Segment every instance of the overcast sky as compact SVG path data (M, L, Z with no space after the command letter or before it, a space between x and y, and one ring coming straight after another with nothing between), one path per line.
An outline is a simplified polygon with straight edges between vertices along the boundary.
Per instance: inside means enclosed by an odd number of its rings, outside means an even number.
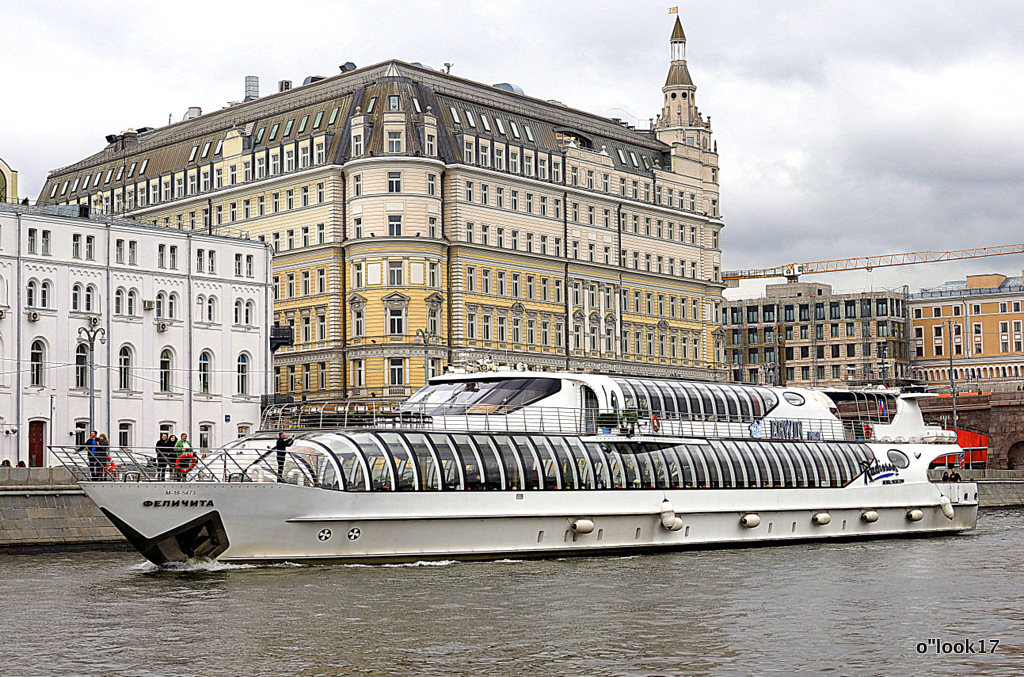
M739 2L716 0L680 3L698 106L711 120L720 153L724 268L746 268L850 256L1024 242L1024 15L1018 2ZM262 94L275 91L277 80L336 74L346 60L363 66L394 58L436 66L453 61L452 73L485 83L513 82L532 95L603 115L648 119L660 110L673 18L666 9L677 2L566 1L558 2L309 2L28 2L0 0L0 63L6 65L0 117L0 155L20 172L20 194L35 199L48 171L101 150L105 134L179 120L190 104L211 111L242 97L244 75L259 75ZM929 285L975 272L997 271L1020 276L1024 255L821 276L838 289Z

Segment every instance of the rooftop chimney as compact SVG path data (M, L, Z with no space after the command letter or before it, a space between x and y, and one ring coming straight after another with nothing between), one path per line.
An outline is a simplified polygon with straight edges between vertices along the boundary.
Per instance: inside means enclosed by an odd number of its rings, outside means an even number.
M245 90L244 101L251 101L259 98L259 80L258 76L245 76Z
M278 83L278 91L281 92L287 91L291 89L292 85L291 80L280 80Z
M201 107L195 106L190 106L187 111L183 116L183 120L190 120L202 116L202 111Z

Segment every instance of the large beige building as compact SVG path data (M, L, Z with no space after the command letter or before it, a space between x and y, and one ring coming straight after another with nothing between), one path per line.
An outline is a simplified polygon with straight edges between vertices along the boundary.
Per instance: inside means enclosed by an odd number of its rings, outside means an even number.
M908 312L905 292L884 290L840 293L823 283L787 283L767 285L764 298L727 301L723 310L723 324L726 331L726 354L731 381L739 382L798 386L829 387L875 383L898 384L910 379L910 361L908 339Z
M915 361L914 366L916 377L930 385L949 388L951 356L954 379L960 388L975 386L987 390L998 388L1014 388L1024 384L1024 288L1021 277L1010 277L1000 274L968 275L965 280L952 281L936 287L923 289L910 297L914 338Z
M670 41L671 56L662 111L650 131L525 95L512 85L483 85L414 64L391 61L325 78L308 78L308 83L163 127L111 135L106 149L50 175L39 197L40 203L81 203L178 229L243 230L274 245L275 321L295 327L295 343L275 353L278 391L300 397L403 396L447 364L485 358L534 366L712 378L723 347L716 340L722 289L718 158L709 123L695 105L696 90L686 64L685 37L678 19Z

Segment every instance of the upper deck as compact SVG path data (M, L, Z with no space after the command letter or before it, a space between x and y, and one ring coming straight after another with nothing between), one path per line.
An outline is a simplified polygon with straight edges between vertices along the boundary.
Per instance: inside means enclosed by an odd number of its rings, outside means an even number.
M593 436L609 440L645 438L726 439L950 443L953 434L925 424L917 401L926 395L888 390L826 391L561 372L507 371L441 375L399 406L372 401L310 402L272 406L264 412L263 430L304 430L386 428L433 431L462 431L523 432Z

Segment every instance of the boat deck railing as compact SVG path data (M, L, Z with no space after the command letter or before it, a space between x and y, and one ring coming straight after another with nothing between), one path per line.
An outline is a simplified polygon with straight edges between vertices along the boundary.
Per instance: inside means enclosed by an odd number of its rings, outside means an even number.
M116 446L93 452L83 445L51 445L49 449L55 458L71 472L76 481L156 482L278 482L307 486L318 486L321 463L321 453L289 449L281 452L275 449L273 440L263 439L218 450L168 450L162 455L154 446L142 447Z
M812 418L773 419L731 414L710 416L685 412L646 409L603 411L594 409L530 406L511 408L500 405L387 405L380 403L325 402L278 405L267 408L260 427L265 431L374 429L398 429L449 432L543 433L589 436L640 436L730 439L802 440L809 441L868 441L876 438L875 421L854 419L845 420Z

